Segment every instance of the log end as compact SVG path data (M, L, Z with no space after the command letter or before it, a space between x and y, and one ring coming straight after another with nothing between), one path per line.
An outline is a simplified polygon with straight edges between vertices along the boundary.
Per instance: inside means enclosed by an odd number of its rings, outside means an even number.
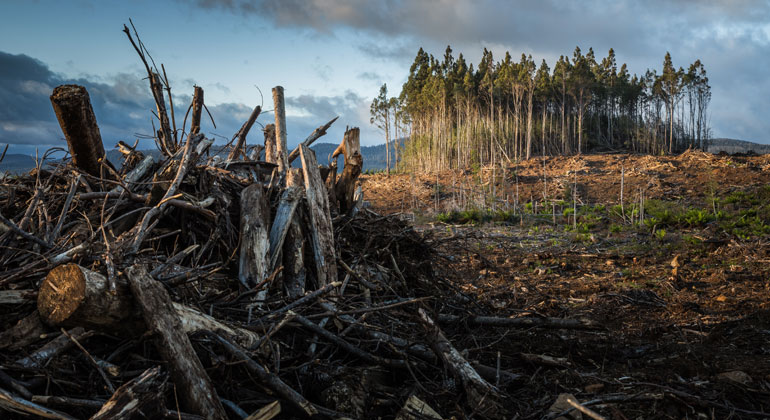
M84 97L88 98L88 94L86 89L84 86L72 84L67 84L58 86L54 89L50 98L52 102L59 103L67 103L75 101L79 102Z
M58 325L68 320L84 301L86 293L86 279L80 268L75 264L67 264L58 266L51 270L41 284L38 296L38 310L43 320L52 325Z

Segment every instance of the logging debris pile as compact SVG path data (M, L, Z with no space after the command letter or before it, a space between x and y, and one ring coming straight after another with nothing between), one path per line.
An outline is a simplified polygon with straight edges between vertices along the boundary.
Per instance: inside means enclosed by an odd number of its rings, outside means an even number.
M165 107L163 78L147 67L160 125L156 139L163 158L158 161L125 144L118 144L125 158L119 166L107 162L87 89L76 85L58 86L50 97L72 158L48 161L27 174L0 180L0 407L4 417L31 415L47 418L243 418L267 420L279 415L283 418L440 418L439 414L504 418L513 411L505 388L519 377L499 367L470 360L454 346L440 326L493 323L513 327L596 328L583 321L481 317L471 299L433 274L431 246L409 224L365 209L358 179L362 165L358 128L348 129L328 168L319 166L309 145L323 134L336 119L320 127L293 151L286 149L286 128L282 87L274 87L275 124L266 125L264 145L247 145L245 139L261 110L258 105L226 150L213 151L213 141L200 132L204 90L195 87L190 131L177 130ZM344 156L344 169L338 177L336 157ZM290 168L297 158L302 168Z

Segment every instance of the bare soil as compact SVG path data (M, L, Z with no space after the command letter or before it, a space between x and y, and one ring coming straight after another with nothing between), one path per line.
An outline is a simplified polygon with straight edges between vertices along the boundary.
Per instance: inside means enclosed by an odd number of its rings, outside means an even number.
M447 330L450 339L468 358L521 376L520 380L501 385L514 397L519 418L542 418L560 394L569 393L608 419L770 418L770 397L770 236L764 226L767 186L770 182L770 156L719 156L690 151L678 156L595 155L539 158L501 169L417 175L368 175L363 177L364 195L378 213L403 213L415 223L436 250L433 263L439 277L457 286L482 313L501 317L538 316L593 320L604 327L599 331L527 329L463 326ZM583 230L570 228L576 221L563 210L571 206L574 192L575 206L603 204L605 211L619 203L622 172L626 211L640 196L677 206L727 212L737 218L756 213L760 227L750 234L737 234L718 221L666 227L665 231L627 217L595 216L603 210L582 212L577 223L590 216L598 219ZM530 198L559 207L555 215L523 216L515 222L492 222L458 225L437 222L436 215L468 202L470 196L476 206L484 199L488 207L525 209ZM749 205L727 204L738 193L753 197L758 213Z

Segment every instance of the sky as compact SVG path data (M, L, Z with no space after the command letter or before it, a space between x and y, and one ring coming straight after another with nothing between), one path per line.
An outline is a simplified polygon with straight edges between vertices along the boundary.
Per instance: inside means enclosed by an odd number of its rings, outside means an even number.
M296 145L317 127L336 116L340 118L322 141L338 143L346 126L362 127L362 145L382 144L384 137L369 122L369 105L383 83L387 83L391 97L398 95L419 47L440 58L447 45L476 64L485 46L500 60L507 50L515 57L530 53L537 62L545 58L551 68L560 55L570 56L575 47L593 48L599 60L613 47L619 63L628 63L631 73L642 74L647 68L660 70L665 52L670 52L676 66L686 67L698 58L704 63L712 87L711 122L714 136L770 143L770 77L770 1L744 0L514 0L120 0L1 0L0 5L0 147L7 142L11 153L31 153L65 145L48 98L54 86L67 83L83 84L88 89L106 148L113 148L119 139L130 143L152 132L154 106L144 68L122 30L131 17L156 64L163 63L171 83L177 119L182 119L195 85L201 86L216 126L204 120L203 132L221 141L230 140L256 104L264 108L258 124L273 123L271 88L280 84L286 91L288 145ZM262 142L260 131L251 131L249 142ZM153 142L143 139L141 147L151 147Z

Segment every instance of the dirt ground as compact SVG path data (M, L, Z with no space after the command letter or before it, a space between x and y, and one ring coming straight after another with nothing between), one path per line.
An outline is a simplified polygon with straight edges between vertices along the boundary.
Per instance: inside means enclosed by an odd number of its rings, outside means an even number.
M434 266L440 277L452 281L482 313L500 317L537 316L590 320L602 326L597 330L555 329L512 329L461 325L449 331L453 342L468 358L521 376L517 380L502 385L515 399L516 418L549 418L548 410L560 394L570 394L589 408L610 419L681 419L770 418L770 345L770 231L767 211L770 179L770 156L718 156L692 151L677 156L595 155L539 158L503 169L419 175L365 175L362 183L365 197L376 212L401 214L413 220L436 250ZM437 213L482 204L519 215L507 221L477 220L475 224L441 223ZM631 212L643 194L646 206L655 201L658 221L646 219L640 223ZM681 216L667 219L665 207L701 210L702 221ZM624 193L623 215L612 215L610 208L619 204L622 178ZM533 200L552 211L532 210ZM568 209L582 207L577 218ZM749 229L744 221L755 220Z

